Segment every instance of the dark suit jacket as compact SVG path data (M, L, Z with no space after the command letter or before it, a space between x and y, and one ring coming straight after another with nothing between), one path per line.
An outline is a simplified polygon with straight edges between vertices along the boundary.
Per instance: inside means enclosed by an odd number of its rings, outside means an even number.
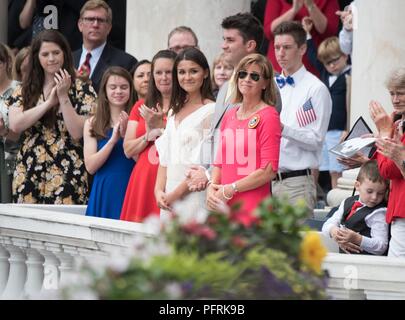
M313 66L317 68L320 73L320 79L327 87L331 95L332 103L332 111L328 127L328 131L333 130L346 130L347 116L347 110L346 101L347 89L346 76L351 74L351 69L347 70L338 76L336 80L331 87L329 84L329 78L331 75L326 69L326 67L317 58L317 49L313 40L308 38L307 43L307 56Z
M98 93L101 80L104 73L107 68L111 66L119 66L124 68L129 71L137 63L137 59L131 55L110 45L107 43L102 53L93 73L91 77L92 84L97 93ZM80 49L74 52L73 55L74 63L76 68L79 69L80 58L82 53L82 47Z

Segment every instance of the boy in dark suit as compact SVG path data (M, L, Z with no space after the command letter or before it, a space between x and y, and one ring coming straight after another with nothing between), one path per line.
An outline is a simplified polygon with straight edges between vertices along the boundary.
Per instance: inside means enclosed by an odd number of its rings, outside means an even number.
M378 166L376 160L371 160L362 165L355 186L359 194L345 199L331 217L323 224L322 231L326 237L330 237L337 242L340 248L340 252L382 255L386 253L388 245L389 231L388 225L385 220L386 208L385 196L388 185L388 181L382 178L379 172Z

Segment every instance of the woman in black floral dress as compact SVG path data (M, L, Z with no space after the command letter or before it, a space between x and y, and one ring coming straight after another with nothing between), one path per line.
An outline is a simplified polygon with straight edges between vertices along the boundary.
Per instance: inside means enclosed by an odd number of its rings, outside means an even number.
M57 30L46 30L38 34L31 44L30 63L27 81L17 88L7 102L9 109L10 130L22 135L22 143L17 159L13 182L13 201L19 203L64 204L86 204L88 195L88 176L84 166L82 140L84 120L89 116L96 99L96 94L93 88L88 84L76 79L71 50L66 40Z

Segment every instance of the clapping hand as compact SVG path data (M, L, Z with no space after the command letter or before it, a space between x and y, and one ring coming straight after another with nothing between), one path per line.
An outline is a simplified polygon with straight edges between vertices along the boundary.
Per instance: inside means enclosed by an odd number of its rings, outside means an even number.
M120 122L118 122L114 125L112 134L110 140L113 144L115 144L119 141L120 137Z
M379 102L375 101L371 101L369 105L369 109L371 118L374 122L379 132L380 137L390 137L392 136L393 128L393 123L392 116L388 115L387 113Z
M304 4L304 0L293 0L292 8L295 13L298 13Z
M302 25L307 34L310 34L313 27L313 22L311 18L307 16L305 16L302 20Z
M55 85L51 90L51 91L47 98L46 97L46 101L49 105L49 109L50 108L57 106L59 103L59 101L57 93L57 86Z
M378 138L376 141L377 150L383 155L391 159L396 163L401 164L404 159L405 153L405 146L402 144L400 140L393 139L389 138Z
M125 136L126 131L127 127L128 119L129 118L127 113L125 111L121 111L119 118L120 130L120 134L123 139Z
M344 10L345 11L337 11L336 14L337 15L339 16L344 29L345 29L348 31L352 31L353 29L353 14L350 6L346 6Z
M164 128L163 119L164 114L162 109L158 103L155 110L153 110L145 105L142 105L139 110L140 110L140 115L144 118L148 128L151 129L160 128Z
M154 141L159 137L162 135L163 130L160 128L156 128L148 131L147 136L147 141Z
M56 86L58 99L65 98L68 96L68 92L70 88L72 83L71 76L66 69L60 69L59 72L55 73L54 79Z

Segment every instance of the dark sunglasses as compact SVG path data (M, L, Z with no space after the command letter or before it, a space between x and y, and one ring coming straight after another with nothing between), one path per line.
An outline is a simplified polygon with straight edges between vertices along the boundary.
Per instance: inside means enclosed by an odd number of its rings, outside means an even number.
M248 72L243 70L238 72L238 78L241 79L245 79L247 76L248 74L250 77L250 79L256 82L258 82L259 81L261 77L260 74L254 72L250 73L248 73Z

